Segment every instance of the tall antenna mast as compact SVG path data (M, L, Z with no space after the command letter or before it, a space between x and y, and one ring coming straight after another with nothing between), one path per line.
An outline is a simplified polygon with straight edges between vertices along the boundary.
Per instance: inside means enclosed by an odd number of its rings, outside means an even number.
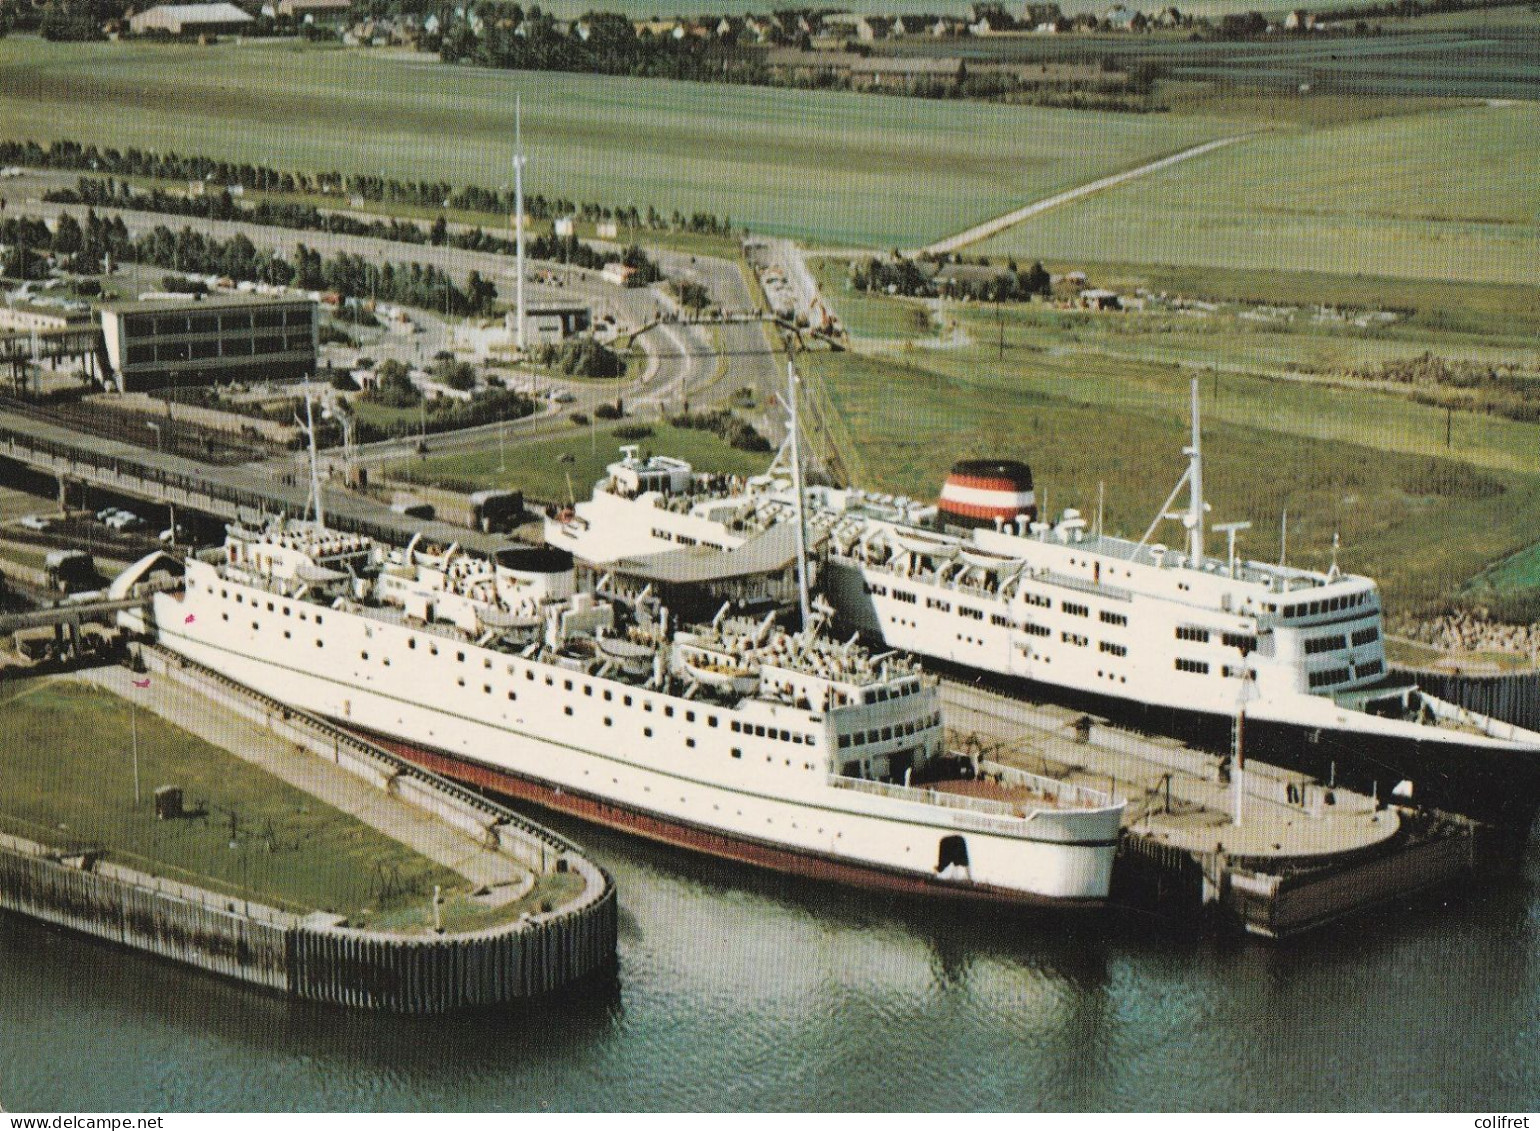
M797 573L801 625L804 630L809 626L810 609L807 579L807 567L805 517L805 502L799 442L797 376L792 361L788 359L787 369L788 379L788 407L790 418L790 439L793 487L795 492Z
M305 386L306 420L302 428L308 440L310 463L310 494L315 514L315 522L317 529L325 529L324 510L318 460L317 442L313 414L313 399L308 379Z
M522 177L525 160L522 147L521 112L521 97L516 95L516 139L513 163L515 197L516 287L516 317L515 344L522 353L526 348L525 256L525 221Z
M1189 531L1189 555L1193 568L1202 568L1204 560L1204 511L1199 403L1199 380L1194 376L1191 380L1191 442L1186 451L1190 458L1189 477L1189 506L1186 524Z

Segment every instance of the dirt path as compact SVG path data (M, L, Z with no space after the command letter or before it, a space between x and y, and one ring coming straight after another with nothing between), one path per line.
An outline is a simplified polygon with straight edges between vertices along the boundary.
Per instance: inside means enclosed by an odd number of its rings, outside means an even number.
M1252 137L1253 132L1213 140L1123 172L1099 179L1033 203L921 248L913 254L945 254L985 239L1039 214L1102 190L1116 186Z

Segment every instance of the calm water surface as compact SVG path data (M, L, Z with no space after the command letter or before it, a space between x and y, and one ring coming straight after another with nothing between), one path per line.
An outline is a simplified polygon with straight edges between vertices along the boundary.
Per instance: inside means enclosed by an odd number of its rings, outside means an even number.
M562 825L613 873L621 890L620 975L610 990L482 1018L417 1021L294 1004L12 918L0 917L0 1102L12 1110L996 1109L1533 1110L1540 1107L1540 846L1532 845L1520 875L1489 884L1475 899L1399 909L1283 947L1179 935L1168 926L1128 920L1034 918L885 901L715 864L580 826Z

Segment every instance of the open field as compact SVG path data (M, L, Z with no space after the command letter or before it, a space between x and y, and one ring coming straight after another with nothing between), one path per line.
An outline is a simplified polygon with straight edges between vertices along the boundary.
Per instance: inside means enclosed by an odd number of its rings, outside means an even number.
M46 843L103 845L120 863L300 912L326 907L351 916L367 908L386 916L425 908L436 883L448 891L466 889L465 881L369 827L145 711L137 711L138 746L143 802L134 806L130 704L100 689L57 680L26 680L0 687L0 713L8 732L0 753L5 795L0 801L0 829ZM189 809L207 804L208 818L155 821L152 791L164 783L182 786Z
M1073 505L1094 516L1099 482L1106 482L1107 528L1139 537L1182 469L1188 381L1200 375L1213 520L1252 519L1242 552L1276 559L1282 511L1289 509L1289 560L1325 568L1334 532L1342 537L1341 565L1380 578L1392 613L1428 611L1465 592L1468 578L1530 545L1540 514L1540 453L1533 424L1413 402L1405 386L1369 386L1344 379L1343 370L1424 354L1536 369L1540 290L1527 286L1345 277L1289 272L1090 265L1092 282L1206 300L1209 306L1098 314L1033 305L945 304L945 318L968 344L936 348L936 327L896 334L923 304L841 290L844 261L820 261L831 305L857 334L854 354L805 353L798 362L832 403L869 486L924 497L933 496L951 461L971 456L1021 457L1035 469L1040 499L1053 512ZM1540 576L1538 552L1513 559L1499 581L1516 589ZM1353 313L1394 310L1395 322L1357 326ZM1342 309L1318 319L1311 302L1338 303ZM1277 317L1260 318L1257 304L1270 304ZM1155 539L1180 538L1180 530L1165 529Z
M1260 137L1126 184L1024 223L973 249L982 253L1072 261L1112 261L1512 283L1533 282L1533 265L1540 256L1540 183L1532 174L1532 155L1540 141L1540 106L1519 104L1447 110L1405 118L1379 119L1316 131Z
M564 422L552 425L549 437L506 445L502 465L496 450L404 460L387 467L387 472L397 479L460 490L499 488L522 490L531 500L554 501L569 499L588 499L592 485L602 477L608 464L617 461L621 444L635 444L644 450L687 460L703 471L748 475L764 473L773 455L735 450L709 432L677 428L660 422L631 420L624 422L602 422L596 427L578 427ZM645 422L654 435L640 440L622 440L613 435L615 427Z
M157 46L130 44L52 44L25 36L0 40L0 135L45 141L63 137L117 147L134 145L308 169L332 169L498 186L508 182L515 94L524 98L529 190L574 198L730 215L736 224L828 242L880 247L921 244L1051 193L1238 130L1211 116L1105 115L980 104L559 74L446 68L426 56L275 45Z

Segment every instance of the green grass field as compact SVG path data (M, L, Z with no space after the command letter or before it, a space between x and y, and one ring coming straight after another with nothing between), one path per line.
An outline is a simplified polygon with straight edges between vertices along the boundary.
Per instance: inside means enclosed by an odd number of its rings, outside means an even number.
M607 465L619 459L620 444L635 444L646 451L687 460L701 470L744 475L763 474L772 459L772 453L749 453L732 448L711 433L647 421L654 434L644 439L624 440L612 435L617 424L601 422L597 428L575 426L566 422L549 425L550 432L538 439L507 445L501 460L496 450L404 460L385 469L392 477L410 482L459 490L499 488L522 490L531 500L562 501L571 497L579 501L588 499L593 484L603 477Z
M366 908L383 915L410 916L425 908L436 883L448 892L465 890L467 882L371 828L143 710L136 713L142 802L134 805L131 705L105 691L74 683L46 679L9 682L0 693L0 711L9 737L0 747L0 775L6 786L0 801L0 829L46 843L107 847L113 859L130 866L300 912L323 908L354 916ZM208 817L163 822L154 820L152 791L163 783L183 786L188 807L207 806Z
M801 355L820 402L831 404L842 448L853 452L863 483L893 492L932 497L952 460L983 455L1022 458L1036 471L1040 498L1054 513L1068 505L1094 515L1099 483L1106 482L1107 528L1138 537L1181 472L1189 380L1200 375L1214 521L1252 520L1242 552L1267 560L1278 555L1281 512L1288 508L1290 560L1325 568L1334 532L1342 536L1341 564L1380 578L1393 612L1423 612L1470 593L1469 579L1530 545L1540 514L1540 453L1534 424L1414 402L1404 388L1373 389L1347 381L1342 370L1424 353L1539 369L1540 287L1361 278L1256 270L1215 270L1092 264L1092 283L1213 300L1219 308L1199 314L1169 310L1098 314L1034 305L947 304L945 317L971 340L965 347L935 348L891 333L916 308L913 301L830 290L831 305L857 333L854 353ZM1397 322L1363 328L1345 320L1314 321L1309 303L1323 300L1356 310L1396 310ZM1513 559L1495 581L1512 589L1532 584L1540 551ZM1297 304L1294 322L1248 320L1243 304ZM844 263L824 263L827 278L840 279Z
M277 45L156 46L135 44L52 44L28 37L0 39L0 136L45 141L63 137L104 145L170 149L302 169L332 169L498 186L509 182L514 96L523 94L529 189L574 198L730 215L735 223L830 243L883 247L931 240L1044 195L1235 130L1229 122L1209 116L1103 115L993 105L558 74L446 68L428 56Z
M1037 217L973 249L981 253L1072 261L1117 261L1153 264L1303 271L1496 283L1531 283L1540 249L1540 180L1533 176L1532 155L1540 141L1540 106L1520 104L1443 110L1409 117L1383 118L1320 130L1258 137Z

